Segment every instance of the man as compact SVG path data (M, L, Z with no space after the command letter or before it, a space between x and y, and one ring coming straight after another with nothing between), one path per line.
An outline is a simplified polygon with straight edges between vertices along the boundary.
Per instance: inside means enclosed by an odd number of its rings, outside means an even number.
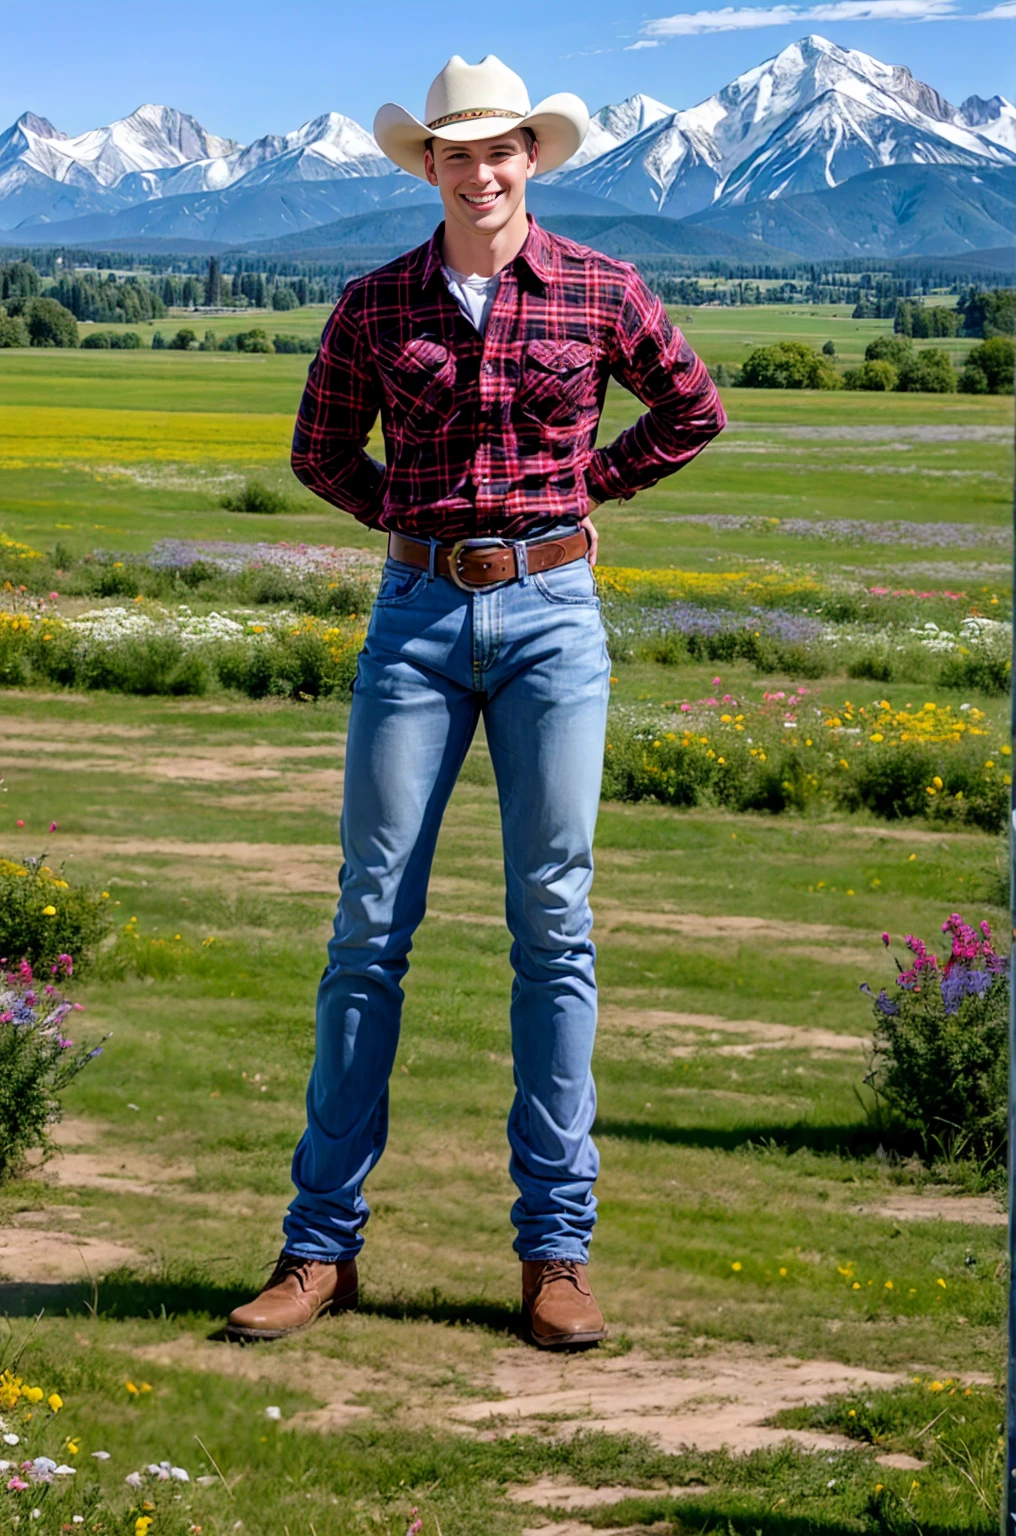
M498 785L514 973L510 1013L516 1092L508 1123L524 1316L533 1342L545 1348L594 1344L607 1333L586 1277L599 1158L590 1136L596 1101L590 1066L596 1020L595 951L589 902L610 670L595 584L596 535L589 513L604 499L624 500L690 461L726 423L723 409L704 367L632 266L545 232L525 210L526 182L570 158L585 136L589 116L579 98L559 93L531 108L522 80L490 54L475 67L454 56L431 86L423 122L391 103L376 115L374 137L395 163L438 188L446 217L426 244L346 286L322 337L298 415L291 458L296 475L321 497L388 535L388 554L354 685L346 755L339 907L317 1003L317 1051L307 1095L307 1128L295 1152L285 1245L264 1292L231 1315L227 1332L240 1339L278 1338L357 1302L356 1261L368 1212L362 1185L386 1145L388 1096L412 935L424 914L428 877L442 814L481 714ZM610 375L650 406L640 420L603 449L591 448ZM388 465L367 456L365 442L380 411Z

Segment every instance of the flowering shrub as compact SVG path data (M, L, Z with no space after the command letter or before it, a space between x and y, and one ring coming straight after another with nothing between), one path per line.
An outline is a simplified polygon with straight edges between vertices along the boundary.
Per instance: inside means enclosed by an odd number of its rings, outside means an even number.
M988 1167L1001 1168L1005 1164L1008 1090L1009 961L992 950L990 925L983 920L977 932L955 912L941 925L952 946L943 964L918 936L907 935L904 941L911 961L905 968L897 958L896 987L874 993L866 982L860 988L871 998L876 1024L869 1081L891 1112L921 1136L926 1157L946 1149L952 1156L975 1157ZM882 933L883 945L890 947L890 934Z
M9 968L0 965L0 1183L18 1171L29 1149L49 1147L49 1127L61 1116L59 1093L103 1048L77 1044L66 1032L68 1017L82 1006L67 999L61 991L62 983L74 973L71 955L62 953L43 975L49 978L40 981L26 960Z
M982 711L964 704L957 710L929 703L919 710L894 710L887 699L856 707L848 700L836 710L818 703L803 685L794 692L766 692L758 703L729 695L667 705L671 715L643 716L613 711L608 727L603 788L605 798L632 801L651 799L673 805L716 804L736 811L805 809L814 801L849 810L866 809L887 819L921 816L999 830L1007 823L1011 780L1011 749L1005 741L990 741Z
M307 699L350 689L364 632L357 622L333 623L283 610L264 615L248 610L195 615L187 604L174 610L120 606L94 610L74 619L27 612L0 615L0 679L10 684L44 680L65 686L140 694L203 694L214 682L259 698L270 694Z
M75 954L81 968L109 926L108 896L86 886L72 887L59 871L54 870L40 857L20 861L0 858L0 965L25 960L32 966L51 966L61 955Z

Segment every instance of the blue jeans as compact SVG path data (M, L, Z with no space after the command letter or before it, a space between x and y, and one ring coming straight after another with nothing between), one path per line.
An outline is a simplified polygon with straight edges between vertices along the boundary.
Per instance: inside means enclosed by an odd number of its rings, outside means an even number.
M610 667L592 569L584 559L483 592L462 592L452 581L387 559L353 688L345 768L339 905L317 1001L316 1056L307 1092L307 1127L295 1151L291 1175L298 1191L285 1219L286 1251L322 1261L348 1260L359 1252L369 1211L362 1185L384 1150L388 1128L389 1082L398 1043L404 978L414 932L424 915L428 882L440 821L482 712L501 812L513 979L510 1013L516 1091L508 1122L510 1173L519 1193L511 1213L520 1258L586 1260L595 1217L598 1156L590 1135L597 1102L591 1070L597 1003L589 892L593 874L592 843L600 791Z

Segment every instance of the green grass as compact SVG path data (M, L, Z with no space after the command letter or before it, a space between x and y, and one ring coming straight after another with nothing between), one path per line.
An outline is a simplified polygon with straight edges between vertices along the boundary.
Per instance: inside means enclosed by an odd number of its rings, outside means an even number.
M482 739L469 756L440 837L428 914L414 945L386 1156L372 1178L363 1310L271 1350L238 1351L215 1340L224 1313L258 1282L276 1250L312 1044L313 999L335 902L344 706L4 693L0 854L45 851L75 879L98 880L159 956L115 982L100 970L80 986L82 1033L113 1036L66 1097L78 1138L55 1165L61 1182L27 1179L0 1192L0 1225L125 1246L137 1257L99 1282L0 1281L0 1366L24 1343L21 1370L66 1401L43 1447L60 1460L66 1436L81 1435L74 1486L0 1498L0 1533L33 1500L40 1536L55 1536L96 1483L95 1530L133 1533L146 1495L156 1506L151 1534L245 1530L258 1536L406 1532L415 1505L427 1536L516 1536L542 1516L505 1491L544 1476L605 1492L583 1520L662 1536L911 1532L939 1536L997 1530L1006 1243L987 1182L971 1167L920 1168L909 1146L873 1121L861 1045L873 1023L859 985L892 977L880 930L933 937L949 910L1003 924L997 838L854 818L740 816L615 803L601 807L594 902L602 1014L596 1061L602 1170L593 1278L614 1333L607 1349L574 1365L620 1387L779 1356L885 1374L871 1391L834 1389L775 1414L771 1430L834 1436L831 1449L771 1445L747 1455L661 1448L644 1436L591 1428L588 1406L515 1417L498 1406L524 1382L559 1381L520 1339L504 1121L512 1091L507 1012L509 981L496 795ZM377 537L292 485L285 449L308 358L206 354L0 353L5 531L42 547L148 549L156 537L282 538L378 546ZM955 426L1008 428L1013 401L958 397L780 395L729 390L732 430L679 477L599 515L605 563L732 569L747 555L890 575L900 585L1007 585L1006 551L988 543L957 550L803 541L779 532L724 534L672 520L690 511L1008 526L1008 444L949 438ZM832 338L846 363L884 326L835 312L694 311L688 334L709 361L738 359L747 340ZM796 680L738 666L615 664L617 702L634 706L725 690L753 697ZM824 701L958 702L929 683L885 687L831 675L819 683ZM227 513L217 497L251 471L294 496L282 518ZM165 1457L212 1482L125 1488L125 1472ZM634 419L638 404L612 388L600 439ZM322 321L306 311L267 318L269 333ZM884 1452L926 1460L920 1473L877 1461ZM958 1188L979 1196L976 1221L949 1200ZM479 1404L485 1436L463 1428L462 1414ZM997 723L1007 702L969 695ZM773 1043L767 1025L796 1031Z

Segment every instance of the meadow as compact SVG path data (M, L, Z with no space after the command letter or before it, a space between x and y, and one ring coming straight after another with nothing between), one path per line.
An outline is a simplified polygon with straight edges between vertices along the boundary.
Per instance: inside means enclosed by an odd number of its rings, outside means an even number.
M997 1177L944 1151L930 1166L879 1121L866 1076L873 1015L860 984L889 987L905 934L935 942L950 911L1005 931L1007 895L1000 835L981 827L816 807L782 814L604 799L594 895L602 1008L596 1062L602 1171L592 1277L613 1331L606 1346L574 1357L538 1356L521 1340L504 1121L511 1093L507 949L495 789L482 737L473 746L447 815L410 971L387 1154L373 1177L361 1310L270 1349L223 1344L220 1321L273 1261L312 1049L313 999L335 901L345 700L249 699L221 689L178 699L48 687L2 691L0 857L35 855L108 892L123 963L81 978L79 1032L105 1049L68 1090L58 1155L0 1191L0 1356L40 1399L0 1391L0 1415L21 1446L74 1470L0 1495L0 1530L184 1533L590 1536L596 1529L645 1536L995 1532L1000 1481L1007 1242ZM731 428L680 476L598 516L606 585L677 567L690 594L737 571L794 589L889 588L914 610L1011 618L1011 399L726 391ZM285 460L307 357L150 353L0 353L0 532L73 563L97 548L130 562L162 539L305 542L379 554L379 538L292 484ZM748 712L806 685L796 670L633 649L612 634L617 719L728 695ZM759 339L827 340L848 364L886 324L817 311L684 311L672 311L707 362L734 362ZM810 700L843 720L880 707L977 711L993 742L1007 734L1006 695L942 685L929 653L927 674L898 684L856 678L836 663L806 681ZM226 511L219 498L253 473L289 495L290 510L276 517ZM600 437L633 420L638 404L612 388ZM267 317L268 333L320 327L322 310ZM68 616L134 599L69 596L56 605Z

